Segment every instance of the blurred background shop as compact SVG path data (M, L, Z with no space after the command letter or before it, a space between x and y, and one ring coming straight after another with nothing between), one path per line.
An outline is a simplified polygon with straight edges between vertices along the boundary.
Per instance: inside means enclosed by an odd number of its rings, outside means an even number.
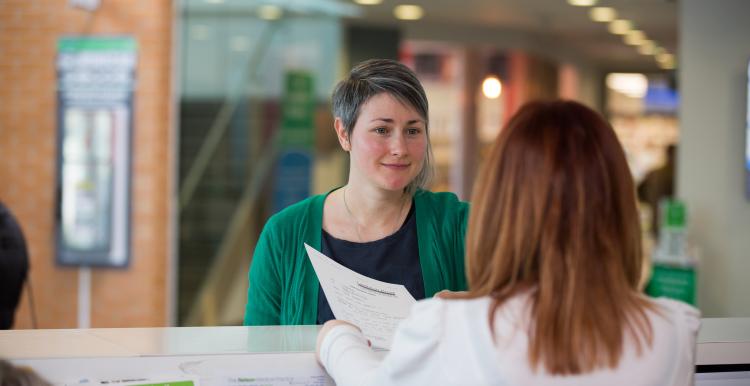
M653 271L667 282L676 280L707 317L750 317L750 125L748 117L749 2L744 0L462 0L1 0L0 13L0 199L16 217L25 237L30 269L15 318L15 328L131 327L241 324L246 296L247 270L259 231L268 217L296 200L343 185L348 160L335 139L330 112L330 94L335 83L357 62L374 57L399 59L418 73L430 100L430 122L437 172L432 188L470 198L474 176L484 153L510 115L527 100L560 97L578 100L602 112L612 123L626 151L642 204L644 235L649 256L665 258L679 271ZM664 196L680 199L659 207Z

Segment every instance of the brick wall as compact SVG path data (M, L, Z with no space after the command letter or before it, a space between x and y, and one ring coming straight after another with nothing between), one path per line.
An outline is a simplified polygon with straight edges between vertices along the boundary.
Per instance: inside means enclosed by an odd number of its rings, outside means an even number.
M168 323L168 277L170 249L169 231L173 221L169 210L170 194L174 178L172 171L174 125L171 98L172 0L102 0L99 9L92 13L69 6L67 0L1 0L0 5L0 198L16 215L26 235L31 261L31 279L39 328L77 328L78 269L56 266L54 252L54 190L56 167L56 80L55 63L57 39L64 35L113 34L134 36L138 44L137 87L134 103L132 197L132 254L129 269L93 269L91 285L91 327L164 326ZM32 328L27 290L24 292L21 306L16 314L15 328Z

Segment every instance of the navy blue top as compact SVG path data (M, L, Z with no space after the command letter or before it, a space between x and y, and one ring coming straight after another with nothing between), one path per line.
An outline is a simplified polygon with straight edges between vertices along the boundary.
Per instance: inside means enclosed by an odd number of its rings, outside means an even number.
M363 243L352 242L335 238L324 230L322 232L321 252L335 261L356 272L371 278L390 283L403 285L417 301L425 298L424 285L419 257L416 221L415 206L412 201L411 208L402 226L393 234L382 239ZM321 324L335 318L323 290L319 287L317 323Z

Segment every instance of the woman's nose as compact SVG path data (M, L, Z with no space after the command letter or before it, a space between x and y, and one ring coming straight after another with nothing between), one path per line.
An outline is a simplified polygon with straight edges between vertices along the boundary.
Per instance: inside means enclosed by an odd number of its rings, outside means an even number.
M405 154L406 150L406 140L403 135L398 135L392 136L390 143L390 151L392 155L396 156L400 156Z

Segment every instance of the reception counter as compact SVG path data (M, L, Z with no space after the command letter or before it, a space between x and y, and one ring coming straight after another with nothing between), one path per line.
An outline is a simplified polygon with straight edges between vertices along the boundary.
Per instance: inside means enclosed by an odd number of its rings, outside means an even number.
M259 385L334 385L313 356L319 326L274 326L270 327L204 327L95 329L77 330L24 330L0 332L0 357L9 359L16 365L28 366L53 383L70 385L129 384L174 384L185 381L208 385L254 386Z
M15 364L31 367L44 377L56 384L85 385L114 384L121 386L133 384L175 384L181 381L212 385L252 386L259 385L333 385L314 357L315 342L319 326L285 326L281 327L212 327L144 328L66 330L22 330L0 331L0 357L11 360ZM726 319L703 319L698 341L696 360L699 371L714 373L721 372L746 373L750 364L750 318L730 318Z

